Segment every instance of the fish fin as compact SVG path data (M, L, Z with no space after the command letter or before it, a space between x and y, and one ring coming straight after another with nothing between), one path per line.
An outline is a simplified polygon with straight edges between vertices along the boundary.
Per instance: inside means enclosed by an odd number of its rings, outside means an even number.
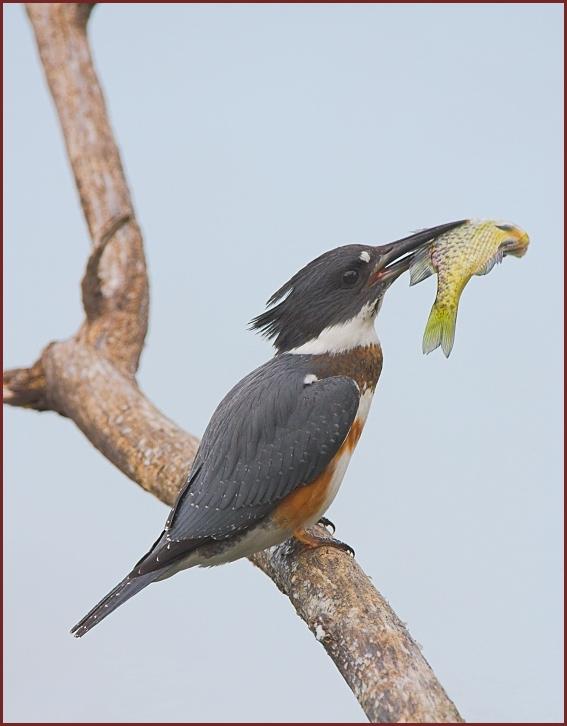
M410 267L410 287L420 282L433 274L435 270L431 261L431 251L429 247L426 247L415 254L414 258Z
M428 354L440 346L448 359L454 343L457 313L458 307L440 307L436 301L431 310L427 324L424 333L422 347L423 353Z
M499 249L493 256L489 258L485 264L475 273L478 276L486 275L492 270L495 265L501 263L503 259L504 254L502 249Z

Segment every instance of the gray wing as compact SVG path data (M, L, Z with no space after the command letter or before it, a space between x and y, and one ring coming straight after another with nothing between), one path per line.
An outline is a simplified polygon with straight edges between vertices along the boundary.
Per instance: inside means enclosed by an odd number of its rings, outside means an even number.
M321 474L341 446L355 418L359 402L359 388L349 377L330 377L306 385L307 361L305 356L283 355L273 359L238 383L217 408L206 430L189 476L167 521L165 531L149 554L140 563L144 572L160 567L206 541L220 540L250 528L271 513L280 501L297 488L308 484Z

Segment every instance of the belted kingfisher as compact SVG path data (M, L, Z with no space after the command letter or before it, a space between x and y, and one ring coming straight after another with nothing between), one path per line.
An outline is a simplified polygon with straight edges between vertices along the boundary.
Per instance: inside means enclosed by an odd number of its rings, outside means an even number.
M209 422L191 468L158 540L126 577L70 631L79 638L129 598L154 581L165 579L181 570L195 566L211 566L233 561L295 537L306 545L351 548L336 540L323 539L306 530L319 521L328 522L323 516L336 495L363 428L382 366L382 351L373 324L386 290L409 266L415 250L463 222L459 221L420 231L394 243L378 246L351 244L328 251L301 269L270 298L267 311L252 320L251 326L274 341L276 356L241 380L222 400Z

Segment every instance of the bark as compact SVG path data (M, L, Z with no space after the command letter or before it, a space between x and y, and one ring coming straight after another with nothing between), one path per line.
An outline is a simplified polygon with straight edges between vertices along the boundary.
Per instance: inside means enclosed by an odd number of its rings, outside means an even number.
M148 285L142 239L89 49L86 28L92 5L50 3L26 5L47 79L56 107L93 247L82 283L85 320L78 332L67 341L50 343L33 366L4 373L4 402L16 406L55 411L73 420L95 447L131 479L169 505L173 502L196 452L198 441L161 413L140 391L135 376L147 329ZM435 677L420 650L392 610L351 556L331 548L308 549L293 540L255 555L251 561L274 581L328 652L371 722L462 722L461 717Z

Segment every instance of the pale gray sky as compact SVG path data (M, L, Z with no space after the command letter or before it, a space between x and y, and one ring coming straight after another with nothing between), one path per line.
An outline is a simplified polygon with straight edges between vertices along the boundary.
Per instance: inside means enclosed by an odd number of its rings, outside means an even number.
M100 5L90 21L93 47L145 238L151 279L151 324L140 372L141 384L152 400L182 426L200 435L218 401L236 380L271 355L270 346L245 328L270 294L303 264L325 250L346 242L383 243L418 228L464 217L499 218L528 229L533 243L524 260L507 260L489 276L472 280L463 296L453 355L420 355L421 336L435 289L434 278L410 290L406 275L387 296L377 326L384 350L384 369L368 424L330 517L338 524L338 536L354 546L361 564L406 623L465 719L481 721L558 721L562 720L562 455L562 7L558 5L435 5L264 6ZM79 642L67 630L122 576L156 538L168 512L111 466L69 422L53 414L7 410L5 446L5 720L10 721L360 721L364 715L329 659L275 587L246 561L217 569L186 572L144 591ZM47 342L73 334L82 318L79 283L88 253L88 237L29 28L21 6L5 4L5 365L29 365Z

